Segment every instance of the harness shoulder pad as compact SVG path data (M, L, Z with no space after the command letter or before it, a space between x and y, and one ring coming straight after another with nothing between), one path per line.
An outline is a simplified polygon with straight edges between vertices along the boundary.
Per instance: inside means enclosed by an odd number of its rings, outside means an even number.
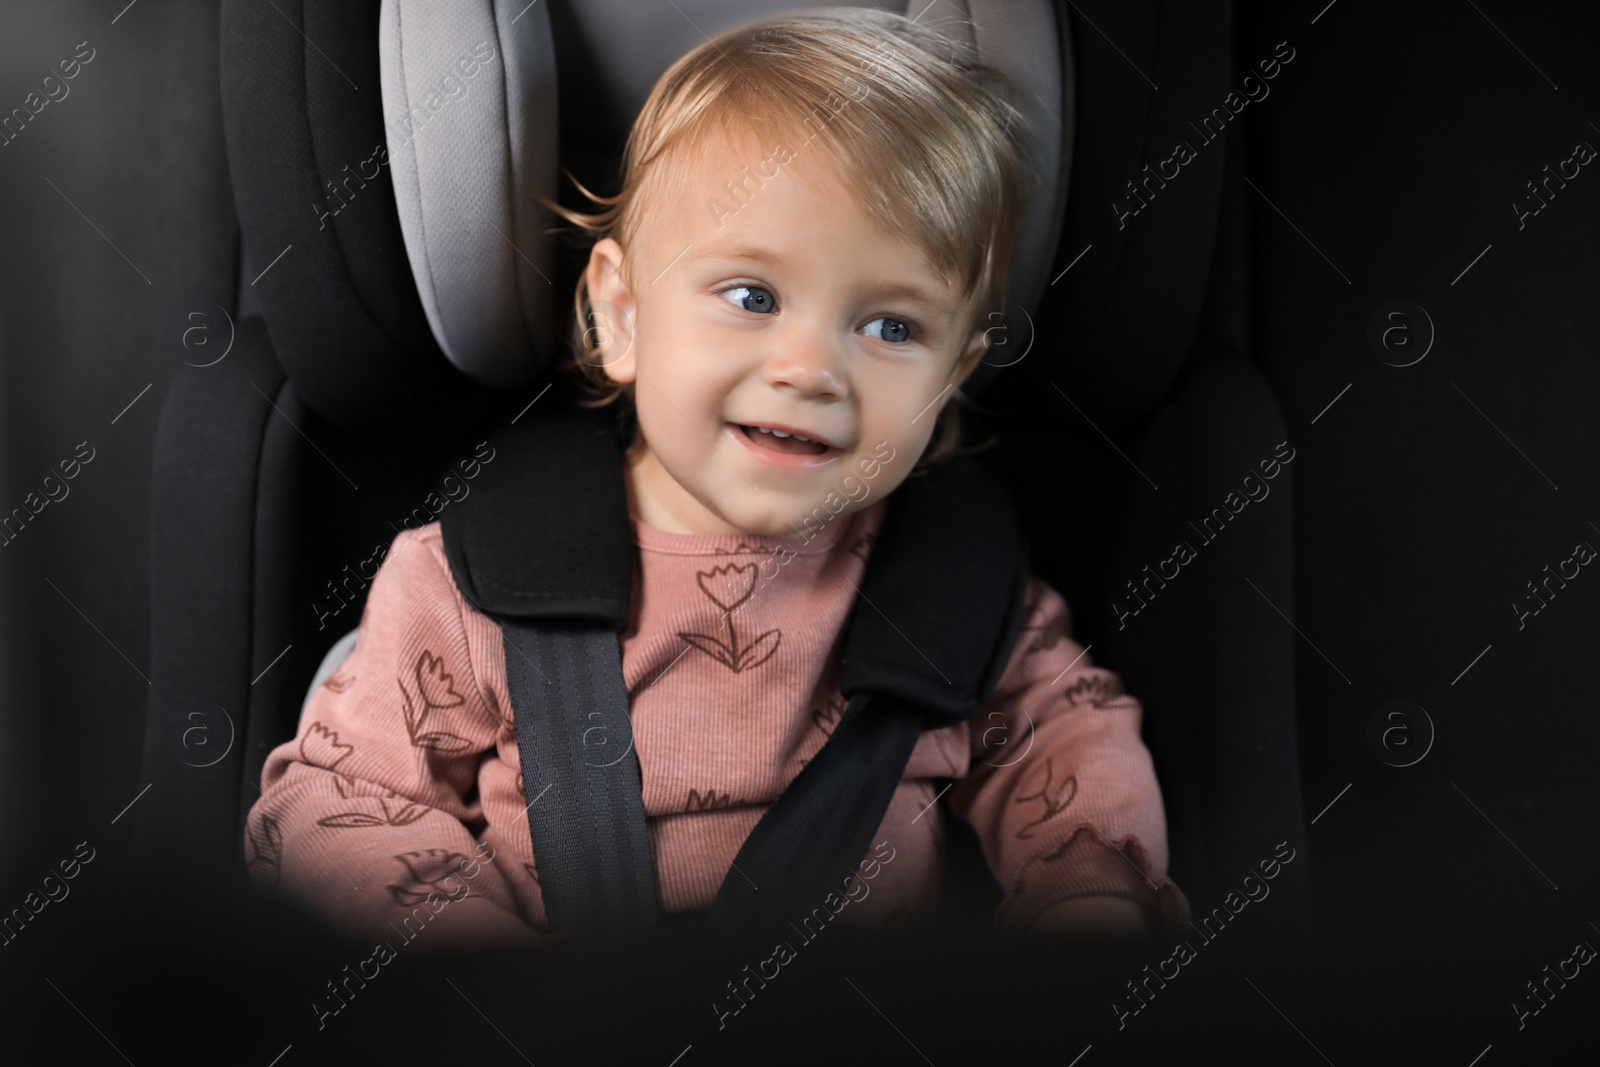
M606 624L619 633L627 627L632 580L630 529L620 450L606 418L578 409L547 409L520 425L513 425L497 443L505 458L484 469L473 492L440 513L445 553L462 596L479 611L498 620L581 621Z
M954 457L910 476L895 492L863 580L862 601L851 613L840 665L840 689L846 700L863 691L889 693L926 709L931 715L930 729L969 718L981 709L1004 671L1020 627L1030 570L1027 546L1006 488L972 457Z

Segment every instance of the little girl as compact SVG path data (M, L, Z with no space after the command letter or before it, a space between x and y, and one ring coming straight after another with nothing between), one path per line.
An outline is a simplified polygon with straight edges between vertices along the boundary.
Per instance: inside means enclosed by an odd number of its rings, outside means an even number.
M1001 307L1027 178L1003 79L936 30L882 10L837 8L744 25L698 47L662 75L631 131L620 192L597 216L558 210L597 238L578 286L574 372L620 413L630 446L623 465L636 557L630 625L621 636L621 657L662 915L707 910L750 829L830 735L844 704L834 679L838 649L893 492L913 470L957 449L954 392L986 352L988 310ZM531 840L500 628L460 596L435 523L400 535L373 580L354 652L307 702L296 737L271 751L247 825L246 854L255 883L290 891L356 931L437 945L536 942L548 927ZM1161 794L1139 732L1141 705L1074 640L1063 597L1035 576L1029 582L1023 627L999 684L974 720L921 735L874 840L871 880L838 917L848 924L891 926L925 918L938 904L945 832L936 779L948 779L947 810L973 827L1004 893L996 921L1009 930L1139 929L1182 923L1188 906L1169 878Z

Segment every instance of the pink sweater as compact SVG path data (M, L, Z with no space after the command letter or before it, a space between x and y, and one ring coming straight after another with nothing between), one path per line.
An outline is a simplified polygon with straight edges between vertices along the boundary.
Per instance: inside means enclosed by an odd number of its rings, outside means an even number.
M538 940L547 925L529 831L500 629L461 598L448 569L438 522L398 535L371 586L355 651L308 701L295 737L270 752L247 826L246 855L256 885L281 887L359 933L413 938L423 922L438 931L426 943L468 945ZM763 812L825 741L845 704L832 677L841 637L887 504L886 499L827 525L792 556L793 542L774 537L670 534L633 521L636 561L631 620L620 646L663 914L708 909L740 846ZM1056 590L1034 577L1016 650L986 708L968 723L923 734L917 743L880 828L871 883L838 913L848 923L891 925L924 914L937 903L945 848L938 779L955 779L943 802L974 829L1005 895L996 918L1002 928L1024 929L1048 904L1079 895L1114 895L1142 902L1165 924L1181 924L1188 906L1166 872L1166 829L1159 788L1139 732L1141 706L1071 638L1068 608Z

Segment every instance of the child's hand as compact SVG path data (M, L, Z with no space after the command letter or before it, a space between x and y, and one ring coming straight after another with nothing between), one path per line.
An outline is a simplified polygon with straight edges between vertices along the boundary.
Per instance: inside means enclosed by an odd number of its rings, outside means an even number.
M1151 932L1152 924L1145 908L1130 899L1113 896L1087 896L1060 901L1048 907L1035 918L1029 927L1029 933L1109 935L1145 934Z

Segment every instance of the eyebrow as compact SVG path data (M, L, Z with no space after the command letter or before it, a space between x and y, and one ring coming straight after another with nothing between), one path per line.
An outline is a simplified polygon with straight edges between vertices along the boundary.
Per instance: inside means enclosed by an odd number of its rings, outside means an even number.
M938 290L902 281L870 287L868 291L871 299L880 300L903 299L921 306L926 311L948 315L954 312L948 301L941 300ZM722 245L711 245L688 257L689 262L745 260L768 263L782 263L782 258L759 246L741 243Z
M746 259L766 261L776 261L781 258L758 246L742 243L730 243L728 244L715 244L704 247L695 255L690 257L690 262L712 259Z

